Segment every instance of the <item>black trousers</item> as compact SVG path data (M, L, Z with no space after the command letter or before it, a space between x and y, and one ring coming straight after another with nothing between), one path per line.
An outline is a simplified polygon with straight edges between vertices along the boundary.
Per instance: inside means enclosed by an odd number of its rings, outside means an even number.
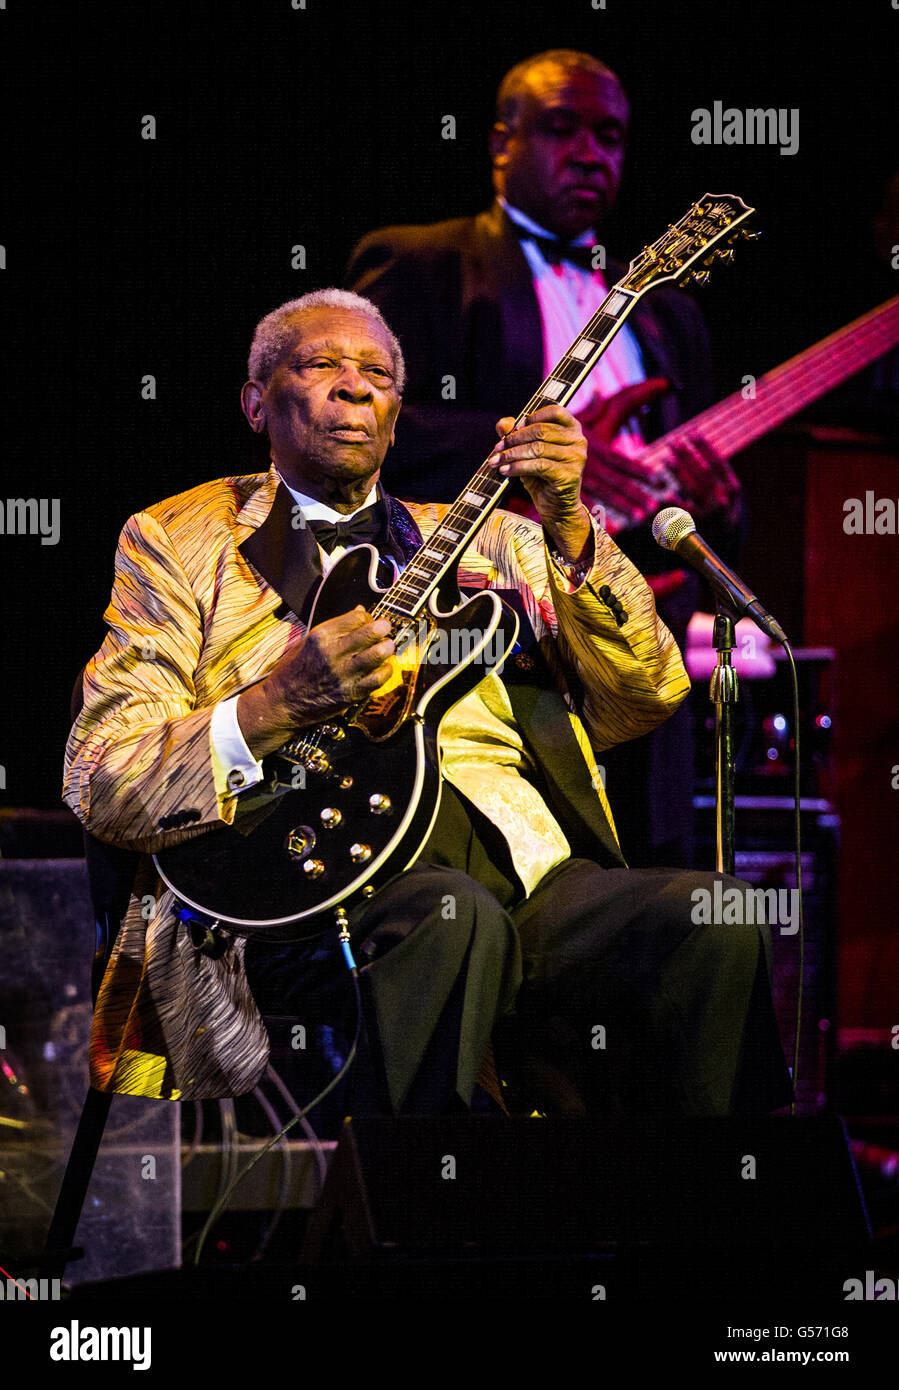
M366 1030L355 1069L351 1108L357 1113L438 1113L469 1106L477 1075L491 1038L503 1076L519 1106L551 1113L761 1114L789 1104L792 1092L770 997L770 938L764 925L695 925L693 892L721 877L724 887L744 886L722 875L666 869L608 869L575 857L554 868L526 898L503 847L477 813L449 790L434 835L419 861L350 914L351 934L361 979ZM245 953L250 985L261 1011L324 1023L326 1037L348 1030L352 1014L352 990L333 932L315 942L272 947L252 937Z

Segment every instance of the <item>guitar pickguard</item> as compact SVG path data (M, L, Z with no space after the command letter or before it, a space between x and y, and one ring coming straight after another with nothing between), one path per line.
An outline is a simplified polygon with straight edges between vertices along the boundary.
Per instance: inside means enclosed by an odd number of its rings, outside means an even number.
M374 743L390 738L407 718L428 708L428 722L433 724L434 712L429 707L435 699L442 715L493 671L500 669L517 632L517 620L493 594L481 592L447 615L428 610L405 631L406 641L402 641L395 659L395 676L349 717L349 723L363 730Z

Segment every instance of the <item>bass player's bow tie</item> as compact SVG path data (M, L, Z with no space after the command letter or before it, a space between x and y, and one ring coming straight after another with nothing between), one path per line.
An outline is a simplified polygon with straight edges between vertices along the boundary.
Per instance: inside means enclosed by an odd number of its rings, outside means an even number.
M593 263L593 247L576 245L565 241L529 234L521 239L534 241L544 258L549 264L557 265L564 261L568 261L591 274L596 268Z

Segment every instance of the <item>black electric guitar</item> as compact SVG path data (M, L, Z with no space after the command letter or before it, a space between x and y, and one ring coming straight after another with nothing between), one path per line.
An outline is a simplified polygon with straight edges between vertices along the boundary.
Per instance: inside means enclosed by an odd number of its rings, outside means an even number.
M273 938L299 938L326 930L321 913L352 906L416 860L434 825L440 801L439 727L446 713L492 672L499 672L517 636L518 618L488 589L461 603L457 577L459 560L509 484L485 462L390 588L377 587L377 550L367 543L346 551L320 585L308 620L311 627L362 605L372 616L389 618L397 652L390 680L366 700L299 734L265 761L266 781L241 796L235 821L163 851L154 858L162 878L184 904L240 934L263 932ZM515 422L550 404L567 404L642 295L659 284L708 277L705 269L717 255L731 258L730 244L746 233L741 226L754 211L733 195L705 195L664 235L639 254Z

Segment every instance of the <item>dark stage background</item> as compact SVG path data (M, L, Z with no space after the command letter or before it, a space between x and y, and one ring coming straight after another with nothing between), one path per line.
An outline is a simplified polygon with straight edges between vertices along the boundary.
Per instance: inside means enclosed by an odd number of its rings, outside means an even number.
M241 3L96 3L24 7L11 0L0 9L4 173L0 225L5 403L3 495L60 498L60 543L44 547L36 536L0 536L5 579L1 752L6 806L57 808L72 680L100 643L118 530L131 512L210 477L265 468L266 460L240 414L238 396L254 322L282 300L340 280L350 248L365 231L390 222L425 222L480 210L491 197L486 139L497 80L515 60L548 46L591 50L617 70L632 99L633 128L619 208L599 238L615 253L630 257L705 191L735 192L757 207L763 241L740 248L734 268L718 270L701 299L715 341L718 398L780 362L874 302L861 278L876 196L884 176L899 165L899 11L887 0L836 7L609 0L605 10L585 0L475 4L347 3L343 0L245 0ZM734 107L799 108L799 153L782 156L776 147L694 146L690 113L717 100ZM305 247L306 270L291 269L292 246ZM156 400L142 400L142 377L155 376ZM156 139L140 137L146 115L156 117ZM456 118L456 139L441 138L446 115ZM764 602L778 613L778 593L765 592Z

